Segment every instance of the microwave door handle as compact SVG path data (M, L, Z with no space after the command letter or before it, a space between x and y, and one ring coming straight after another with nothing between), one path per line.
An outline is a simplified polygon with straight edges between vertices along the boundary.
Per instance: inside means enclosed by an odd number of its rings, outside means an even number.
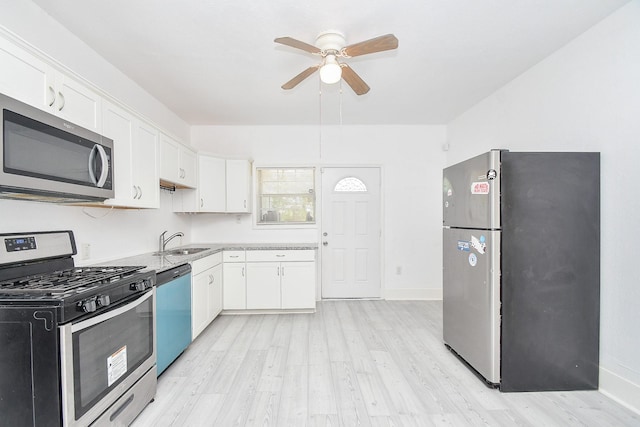
M101 161L101 175L97 183L97 187L102 188L104 185L107 179L109 171L109 163L107 154L104 148L100 145L96 145L97 151L99 152Z
M95 185L97 186L98 182L95 175L94 166L94 162L96 153L98 146L99 145L94 145L94 146L91 150L88 161L88 170L91 182Z
M92 149L89 158L89 173L91 181L99 188L102 188L104 185L108 176L108 170L109 166L108 159L106 152L101 145L96 144ZM94 167L93 168L96 152L100 155L101 165L101 174L99 178L96 178L95 174Z

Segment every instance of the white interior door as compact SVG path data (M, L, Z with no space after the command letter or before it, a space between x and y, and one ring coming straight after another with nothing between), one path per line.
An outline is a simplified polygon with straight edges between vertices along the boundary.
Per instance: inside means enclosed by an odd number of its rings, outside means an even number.
M337 167L333 168L322 168L322 259L322 298L377 298L381 296L381 284L380 247L381 241L380 188L380 169L373 167L366 168L352 167Z

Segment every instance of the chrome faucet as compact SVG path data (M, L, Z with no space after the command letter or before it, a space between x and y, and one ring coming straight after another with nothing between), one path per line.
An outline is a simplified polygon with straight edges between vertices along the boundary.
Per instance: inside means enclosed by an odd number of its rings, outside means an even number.
M169 231L165 231L159 235L159 252L164 252L167 244L168 242L177 237L181 237L185 234L181 232L177 232L165 239L165 234Z

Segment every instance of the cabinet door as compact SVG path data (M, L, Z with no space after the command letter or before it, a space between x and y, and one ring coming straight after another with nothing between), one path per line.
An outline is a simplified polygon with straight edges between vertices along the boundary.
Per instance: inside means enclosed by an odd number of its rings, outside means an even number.
M247 309L281 309L280 281L280 263L272 262L267 262L263 263L247 263Z
M223 263L223 307L225 310L246 309L246 292L245 263Z
M193 276L192 279L192 339L195 339L204 329L209 324L208 313L208 293L211 269Z
M6 95L38 108L49 111L55 100L55 91L52 70L48 65L9 41L0 37L0 84L0 92Z
M105 201L105 204L117 206L131 206L135 205L134 198L135 193L134 191L132 177L132 150L134 127L134 117L126 111L106 101L103 104L103 134L114 141L114 157L112 161L112 165L114 169L115 189L115 198Z
M222 311L223 305L223 287L222 264L218 264L209 271L210 277L211 277L209 285L208 302L208 317L210 322Z
M281 300L283 309L311 308L315 308L316 278L316 273L315 262L283 262L280 269L281 285Z
M160 179L174 184L180 188L195 188L197 183L196 153L172 138L162 133L160 136Z
M180 180L180 148L179 143L166 135L161 134L160 139L160 179L174 183L178 183Z
M56 70L45 62L5 39L0 37L0 92L33 106L57 115L73 123L96 132L101 132L101 97L89 87L66 75Z
M192 188L197 188L197 156L195 152L183 146L181 152L180 160L181 166L182 178L181 185Z
M198 188L199 196L198 205L201 212L225 212L225 199L226 195L225 186L225 160L209 156L201 155L198 156L199 168L199 183Z
M73 123L99 133L102 131L101 122L101 97L95 92L83 84L64 74L56 72L56 98L53 106L55 114Z
M157 167L158 145L158 132L156 129L142 121L136 121L136 129L132 152L132 162L133 190L139 207L155 208L159 208L159 183Z
M251 176L251 163L247 160L226 160L226 212L250 212Z

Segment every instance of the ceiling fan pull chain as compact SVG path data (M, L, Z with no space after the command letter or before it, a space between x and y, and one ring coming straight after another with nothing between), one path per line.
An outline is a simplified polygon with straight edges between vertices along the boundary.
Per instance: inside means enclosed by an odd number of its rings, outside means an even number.
M343 109L342 111L343 105L343 89L342 80L340 80L339 93L339 123L341 127L343 123Z
M319 96L319 105L318 103L319 111L319 143L318 148L319 160L323 159L322 158L322 82L319 77L318 80L319 88L318 92Z

